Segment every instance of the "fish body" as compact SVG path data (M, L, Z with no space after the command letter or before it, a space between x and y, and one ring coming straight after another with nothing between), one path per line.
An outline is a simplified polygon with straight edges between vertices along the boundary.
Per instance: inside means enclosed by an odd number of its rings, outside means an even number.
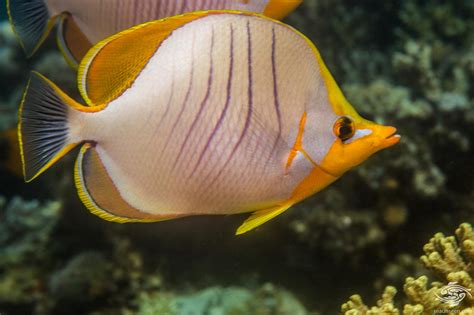
M105 38L120 31L145 22L194 11L216 9L238 10L264 13L273 18L281 19L300 4L302 0L213 0L209 1L201 0L49 0L8 0L10 20L27 54L32 55L47 35L57 18L61 19L58 31L58 42L60 47L67 59L72 65L76 65L92 45Z
M329 185L350 168L360 163L373 153L398 142L394 128L377 125L361 118L343 97L314 46L301 34L288 26L257 14L222 11L211 11L188 14L161 21L147 23L113 36L97 44L84 58L79 70L79 88L89 106L77 104L46 79L38 74L33 74L23 101L20 116L19 132L27 181L37 176L77 144L84 143L76 167L76 183L81 199L92 212L106 219L118 222L143 221L156 221L192 215L255 212L239 230L241 234L267 221L301 200ZM36 123L49 115L51 133L38 133ZM46 140L49 154L38 155L39 149Z

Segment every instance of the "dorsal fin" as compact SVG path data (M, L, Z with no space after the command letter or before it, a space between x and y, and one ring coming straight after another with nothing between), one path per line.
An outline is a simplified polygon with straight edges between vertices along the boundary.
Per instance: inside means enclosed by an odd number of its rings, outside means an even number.
M108 174L106 169L97 151L89 144L85 144L81 149L80 153L77 160L75 170L75 183L78 190L79 197L86 207L94 214L106 220L119 223L136 222L154 222L167 220L179 217L179 215L173 216L159 216L146 213L135 208L125 201L121 196L113 181Z
M290 13L296 9L303 1L304 0L270 0L266 8L265 7L264 15L274 19L280 20L284 18Z
M164 40L176 29L194 20L213 14L223 13L227 11L204 11L195 12L141 24L114 35L98 43L86 54L79 67L78 79L79 89L83 97L90 106L107 103L115 99L131 86L137 77Z

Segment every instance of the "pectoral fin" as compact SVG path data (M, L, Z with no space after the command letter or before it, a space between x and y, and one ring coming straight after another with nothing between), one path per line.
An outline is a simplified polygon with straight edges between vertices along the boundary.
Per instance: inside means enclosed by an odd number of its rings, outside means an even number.
M285 211L292 206L290 204L286 204L284 205L261 210L255 212L246 220L244 222L236 231L236 235L240 235L249 231L261 225L277 216Z

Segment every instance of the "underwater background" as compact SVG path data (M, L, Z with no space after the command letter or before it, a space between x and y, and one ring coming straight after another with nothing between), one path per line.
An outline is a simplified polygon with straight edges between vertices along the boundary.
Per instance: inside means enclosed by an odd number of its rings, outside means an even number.
M474 293L474 233L470 224L474 215L474 0L422 0L385 1L373 0L305 0L303 5L285 20L313 40L349 100L364 117L397 127L402 139L399 144L376 155L344 176L339 181L254 231L238 237L233 232L248 215L188 218L158 223L120 225L104 221L88 212L77 196L72 175L75 154L70 154L40 178L27 185L19 174L19 157L11 158L14 146L3 138L0 142L0 314L187 314L191 315L244 314L431 314L436 311L452 309L474 314L474 299L468 296L457 307L451 308L437 299L436 295L449 282L457 282ZM76 98L75 75L59 53L53 35L32 59L26 59L11 30L5 14L5 4L0 4L0 133L16 127L18 105L31 69L37 70Z

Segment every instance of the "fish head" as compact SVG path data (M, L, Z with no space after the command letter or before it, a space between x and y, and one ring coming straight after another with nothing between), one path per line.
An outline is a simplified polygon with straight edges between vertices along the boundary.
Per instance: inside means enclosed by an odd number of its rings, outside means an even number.
M351 110L351 115L340 115L334 122L332 131L336 138L321 164L321 168L331 175L338 177L347 171L363 162L375 153L379 151L392 146L399 142L400 136L396 133L397 129L395 127L382 125L365 119L361 117L353 110Z
M335 177L339 177L349 170L363 162L375 153L379 151L392 146L400 141L400 136L396 133L397 129L395 127L382 125L366 119L360 116L356 110L343 94L333 77L324 63L316 47L312 46L320 68L320 72L326 87L327 95L327 103L330 110L330 115L325 114L330 118L324 126L323 131L326 139L331 139L327 150L319 165L325 172Z

